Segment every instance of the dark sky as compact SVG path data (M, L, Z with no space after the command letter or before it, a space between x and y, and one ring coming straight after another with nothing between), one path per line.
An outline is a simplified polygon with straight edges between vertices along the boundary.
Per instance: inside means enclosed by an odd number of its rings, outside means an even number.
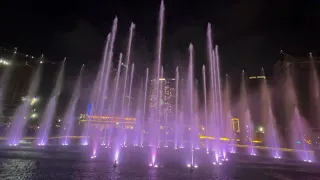
M315 0L294 1L284 0L251 0L234 3L224 0L201 1L183 0L166 0L165 4L166 8L165 20L164 59L165 64L172 62L185 61L184 55L187 51L188 43L193 42L195 47L196 59L198 66L205 62L205 34L207 22L212 22L213 30L216 44L220 45L223 68L225 72L231 72L243 69L254 71L262 66L271 67L279 57L279 50L282 49L291 54L298 56L305 55L308 51L319 52L320 29L319 22L320 2ZM99 63L105 35L110 31L113 18L117 15L119 19L119 31L116 52L124 51L129 27L132 20L136 25L135 48L139 57L133 57L151 62L154 58L153 52L155 48L157 18L160 1L142 0L129 1L119 0L109 1L105 0L51 1L43 1L3 0L0 4L0 20L1 24L0 33L0 45L9 48L18 46L20 51L36 55L44 53L46 57L52 61L61 61L64 56L68 57L69 66L79 68L82 63L93 65Z

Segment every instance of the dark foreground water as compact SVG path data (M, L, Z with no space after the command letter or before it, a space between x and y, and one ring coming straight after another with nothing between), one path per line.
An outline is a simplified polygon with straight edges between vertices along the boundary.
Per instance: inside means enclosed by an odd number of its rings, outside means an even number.
M127 161L120 161L118 168L114 169L110 160L101 156L94 161L83 157L84 153L77 151L61 152L42 150L22 149L24 150L0 149L0 180L91 180L117 179L130 180L146 180L151 179L168 180L191 179L203 180L210 179L220 179L231 180L235 179L246 180L270 180L274 179L289 180L301 180L305 179L310 180L314 179L316 180L320 179L320 171L317 165L291 164L290 165L282 163L281 165L277 164L248 161L235 157L228 162L221 166L214 166L208 163L199 164L199 168L195 170L193 174L189 173L187 168L181 163L177 163L173 160L168 163L163 162L159 168L149 168L145 160L146 156L142 157L138 154L133 158L128 158ZM175 160L175 157L170 158Z

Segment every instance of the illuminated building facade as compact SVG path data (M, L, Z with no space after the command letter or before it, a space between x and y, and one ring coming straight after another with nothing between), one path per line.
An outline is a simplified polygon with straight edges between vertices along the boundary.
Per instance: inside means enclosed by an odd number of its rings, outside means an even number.
M160 112L159 116L159 120L162 125L165 121L170 123L174 117L174 110L176 98L175 95L176 94L175 90L176 82L174 78L159 78L159 80L158 81L154 79L150 81L149 102L149 109L150 113L155 111L157 107L157 103L159 103ZM160 98L160 102L158 102L157 95L157 84L159 81Z
M105 128L115 128L122 127L121 124L125 125L123 127L127 129L134 129L136 122L136 118L130 117L125 117L122 119L121 117L111 116L101 116L89 115L81 114L80 116L79 123L87 125L87 122L90 121L92 126L100 129L101 130Z

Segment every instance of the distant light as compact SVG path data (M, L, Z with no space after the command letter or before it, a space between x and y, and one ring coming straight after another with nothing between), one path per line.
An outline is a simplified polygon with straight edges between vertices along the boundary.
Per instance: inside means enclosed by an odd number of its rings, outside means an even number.
M40 64L44 63L42 62L44 61L40 61Z
M250 76L249 79L266 79L266 76Z
M5 59L1 58L0 59L0 65L5 65L5 66L9 65L9 61Z
M37 116L36 112L35 114L34 112L31 116L32 119L36 118Z
M262 132L264 132L264 128L263 127L259 127L259 131Z
M35 97L31 99L31 105L34 105L37 101L38 103L38 98L36 97Z

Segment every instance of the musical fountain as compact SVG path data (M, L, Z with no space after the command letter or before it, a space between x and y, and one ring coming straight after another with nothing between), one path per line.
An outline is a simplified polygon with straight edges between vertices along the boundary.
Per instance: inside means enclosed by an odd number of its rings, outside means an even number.
M271 159L283 159L286 151L294 152L300 160L307 162L315 162L316 158L310 148L305 141L309 127L299 111L290 73L286 75L287 80L285 86L288 91L288 97L286 101L288 113L292 116L292 129L297 128L297 131L292 131L292 143L293 149L283 148L276 125L276 118L272 109L272 95L265 80L261 86L261 95L265 105L261 107L262 117L267 128L265 139L267 147L257 146L254 141L255 137L254 125L247 99L249 95L246 89L246 75L242 72L239 103L235 104L231 103L231 86L228 77L221 79L219 49L213 44L211 24L207 25L207 41L208 63L202 67L202 88L199 88L194 76L195 66L194 48L191 41L189 48L189 57L188 68L185 72L178 66L175 70L175 77L171 79L174 83L170 88L175 89L169 92L162 62L162 48L165 6L162 0L160 5L156 57L154 71L146 67L145 74L142 80L136 82L135 71L135 65L131 57L131 50L134 37L135 24L133 22L129 29L129 39L124 57L121 52L118 59L116 75L113 77L112 71L114 55L114 46L116 39L118 23L118 17L114 19L111 31L107 36L101 64L95 80L85 120L81 122L84 128L80 137L81 141L77 147L84 150L91 161L102 160L106 153L110 156L115 168L125 161L124 154L130 152L136 152L135 148L140 148L147 153L149 167L158 168L164 159L158 158L163 154L169 154L174 155L178 153L183 156L183 160L189 168L197 168L204 159L215 165L222 165L245 150L245 155L258 157L260 151L267 151ZM56 145L49 136L59 94L63 90L62 85L65 60L58 75L56 85L44 111L38 133L34 139L35 145L41 146ZM72 144L75 120L74 116L79 97L83 95L80 93L81 86L82 66L72 96L64 115L62 125L59 134L59 145L66 147ZM7 135L7 145L19 147L19 141L24 138L25 118L30 108L30 102L24 101L17 109ZM237 108L240 112L240 118L244 124L240 138L234 133L232 118L232 108ZM41 76L41 64L31 81L28 93L29 98L35 96ZM167 98L174 98L173 105L167 104ZM203 94L203 102L199 98L199 93ZM238 139L243 139L244 144L240 144ZM226 81L223 89L222 80ZM138 87L138 91L134 90Z

